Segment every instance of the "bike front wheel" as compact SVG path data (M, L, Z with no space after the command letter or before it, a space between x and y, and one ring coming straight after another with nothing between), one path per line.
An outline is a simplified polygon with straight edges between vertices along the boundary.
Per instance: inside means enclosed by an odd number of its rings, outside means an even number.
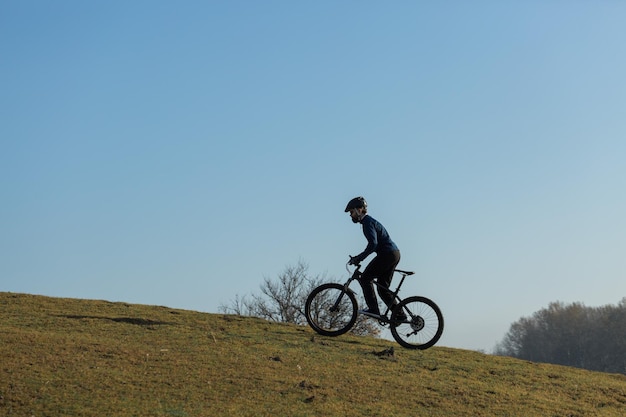
M438 341L442 334L444 325L443 316L438 306L431 300L427 298L418 296L414 296L401 301L393 310L391 322L391 332L393 337L401 346L411 349L419 349L423 350L431 347Z
M315 288L308 297L305 304L305 313L307 321L313 330L322 335L329 336L339 336L349 331L354 325L356 321L358 312L358 305L355 295L350 291L345 289L344 285L333 283L328 283Z

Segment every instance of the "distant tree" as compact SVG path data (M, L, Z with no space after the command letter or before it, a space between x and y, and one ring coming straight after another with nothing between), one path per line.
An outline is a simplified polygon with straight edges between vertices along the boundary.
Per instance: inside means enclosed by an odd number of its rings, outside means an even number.
M301 260L295 265L287 265L283 272L278 275L277 279L264 278L260 287L261 293L252 295L248 297L236 295L234 300L227 305L220 305L219 309L222 313L257 317L276 322L292 323L299 325L307 325L304 308L307 297L313 289L327 281L324 277L317 276L313 277L308 274L308 265ZM374 322L362 316L358 316L357 321L351 332L358 335L378 336L381 332Z
M560 302L551 303L549 307L536 312L530 317L524 317L512 324L508 332L494 350L494 354L514 357L531 361L551 363L606 372L626 373L626 297L616 306L609 305L597 308L586 307L582 303L564 304Z

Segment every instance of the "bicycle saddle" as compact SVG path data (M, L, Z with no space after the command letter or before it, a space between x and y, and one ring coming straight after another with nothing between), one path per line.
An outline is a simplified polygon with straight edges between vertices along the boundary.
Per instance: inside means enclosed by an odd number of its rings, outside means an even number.
M409 271L405 271L397 269L395 271L408 276L411 275L412 275L416 272Z

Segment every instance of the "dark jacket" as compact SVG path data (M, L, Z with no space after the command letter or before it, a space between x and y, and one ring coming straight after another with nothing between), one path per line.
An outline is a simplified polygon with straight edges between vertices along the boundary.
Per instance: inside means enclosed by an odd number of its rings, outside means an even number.
M382 224L367 214L360 222L362 225L364 235L368 242L366 249L360 254L355 257L359 262L363 260L372 253L376 252L377 254L385 252L389 252L398 251L399 249L391 239L388 233Z

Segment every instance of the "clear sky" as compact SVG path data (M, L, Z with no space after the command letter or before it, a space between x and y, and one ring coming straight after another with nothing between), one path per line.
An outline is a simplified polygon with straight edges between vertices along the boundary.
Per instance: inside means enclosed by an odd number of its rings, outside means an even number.
M352 196L366 196L372 216L383 223L403 253L400 267L418 272L405 286L404 295L420 294L434 299L443 309L447 326L439 345L490 351L515 321L556 301L581 302L589 306L616 304L626 295L626 25L625 1L394 1L65 1L1 1L0 7L0 291L130 302L212 312L240 295L259 293L259 284L301 260L309 264L309 272L346 280L345 261L365 248L363 233L342 210Z

